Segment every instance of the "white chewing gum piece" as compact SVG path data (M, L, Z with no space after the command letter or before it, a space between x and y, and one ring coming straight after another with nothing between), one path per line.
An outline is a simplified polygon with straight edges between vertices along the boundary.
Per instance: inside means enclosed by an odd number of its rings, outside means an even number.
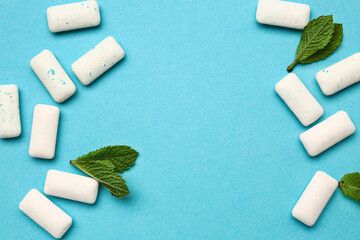
M276 84L275 89L277 93L283 100L304 126L308 126L313 123L317 120L323 115L324 111L322 107L306 87L297 76L296 74L290 73Z
M95 179L88 177L56 170L49 170L46 177L44 189L45 194L53 196L67 199L86 203L91 204L95 203L97 198L99 183Z
M18 137L21 133L21 123L20 119L19 100L19 96L18 87L13 84L8 85L0 85L0 138L11 138Z
M39 104L34 107L33 121L32 126L30 143L29 150L29 155L37 158L52 159L55 154L57 135L60 111L58 107L47 105Z
M331 66L320 71L316 75L316 79L322 91L326 95L332 95L360 81L360 53L357 53L343 60L332 65Z
M306 150L310 156L316 156L339 142L348 137L355 132L355 127L353 123L348 115L345 111L339 111L325 120L319 123L308 130L304 132L300 135L300 139Z
M54 33L72 30L85 28L98 26L101 21L99 6L97 2L93 0L89 0L91 1L86 1L73 3L54 6L47 8L47 18L49 30Z
M83 85L88 85L109 69L126 56L124 51L119 44L113 37L109 36L84 55L72 64L72 70Z
M330 199L338 186L338 181L322 171L318 171L314 175L303 193L293 209L292 212L293 217L297 219L303 223L309 226L313 226L317 220Z
M72 218L61 209L52 202L36 189L31 189L28 193L20 203L19 205L19 209L30 218L44 229L54 237L58 239L62 237L70 227L72 224Z
M41 52L30 61L30 65L33 70L50 94L55 101L59 103L63 102L72 96L76 92L76 87L51 51L46 49Z
M302 29L309 23L310 19L310 9L309 5L291 2L286 1L272 0L259 0L256 15L256 19L259 23L264 24L284 27L298 29Z

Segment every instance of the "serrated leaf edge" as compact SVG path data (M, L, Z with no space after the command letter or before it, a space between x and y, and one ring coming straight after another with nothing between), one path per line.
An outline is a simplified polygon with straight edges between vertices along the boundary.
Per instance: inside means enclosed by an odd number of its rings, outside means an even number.
M84 154L80 156L76 159L74 160L81 161L87 161L90 159L78 159L84 157L86 155L88 155L96 152L99 151L103 150L107 148L116 147L125 147L129 149L134 151L135 152L134 155L136 155L137 158L139 154L139 152L138 152L134 149L129 146L125 145L110 145L108 146L99 148L99 149L92 151L86 154ZM102 160L107 158L105 157L102 157L98 158L89 158L92 160ZM130 155L132 155L131 153Z
M129 146L125 145L110 145L108 146L99 148L99 149L90 152L86 154L80 156L76 159L74 160L70 160L70 164L71 164L80 170L93 178L98 181L106 188L110 191L111 195L115 196L119 198L122 198L128 195L130 192L126 184L126 182L124 178L120 175L117 173L121 171L120 170L114 165L113 171L119 175L124 182L123 183L126 189L126 190L119 188L116 187L110 184L106 183L102 181L86 170L81 167L80 165L76 164L77 162L92 161L98 161L107 160L110 158L108 157L93 158L83 159L78 159L85 156L107 148L116 147L125 147L135 152L131 154L128 155L132 155L135 159L134 162L125 169L123 170L121 172L126 170L133 166L139 154L137 151ZM107 187L110 187L117 190L118 191L124 193L121 195L116 195Z
M320 61L325 59L330 56L333 52L335 52L340 45L341 45L343 36L343 29L342 24L336 23L334 23L334 28L333 37L335 33L335 25L340 25L341 28L340 41L339 43L331 53L325 57L320 58L317 60L313 60L310 62L305 60L312 58L312 57L320 52L326 48L332 42L333 38L331 38L331 39L327 45L324 48L320 49L316 52L307 58L303 60L299 61L303 64L309 64L311 63Z
M325 17L330 16L331 18L323 25L325 26L330 20L333 24L333 15L322 15L317 18L312 20L312 21L316 21L317 20L321 17ZM300 56L296 58L300 61L301 55L302 55L304 51L308 46L306 45L307 46L303 47L303 50L299 52L299 55L297 50L296 55L296 56L298 55ZM310 43L319 35L321 31L320 31L313 36L312 37L309 42ZM317 51L318 51L326 47L327 44L330 42L331 38L330 38L326 45L324 47L318 49ZM335 31L332 31L331 35L333 35L333 32ZM299 44L298 48L300 46L300 42ZM304 31L306 27L307 26L305 26ZM309 23L310 25L310 22ZM304 32L303 33L304 35ZM302 36L303 38L303 35ZM300 40L301 42L301 39Z

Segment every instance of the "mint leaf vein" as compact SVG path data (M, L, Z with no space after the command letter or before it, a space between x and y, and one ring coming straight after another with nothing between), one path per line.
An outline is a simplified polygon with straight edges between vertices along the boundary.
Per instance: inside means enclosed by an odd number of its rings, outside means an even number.
M126 181L117 172L122 172L128 169L133 166L138 155L137 151L128 146L120 145L115 146L109 146L101 148L79 157L75 160L71 160L70 163L85 173L89 175L98 181L106 188L110 191L112 195L121 198L129 194L130 193L126 185Z
M293 69L299 62L304 63L309 63L323 59L329 56L340 45L342 36L342 24L333 24L333 18L332 14L327 16L321 16L316 19L314 19L307 24L304 29L297 49L294 61L287 69L290 73Z

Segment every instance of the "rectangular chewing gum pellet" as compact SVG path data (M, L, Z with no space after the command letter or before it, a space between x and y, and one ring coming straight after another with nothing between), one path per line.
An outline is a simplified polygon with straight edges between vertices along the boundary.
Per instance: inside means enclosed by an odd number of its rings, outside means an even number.
M351 85L360 81L360 52L332 65L331 66L320 71L316 75L316 79L322 91L326 95L331 95L341 90L350 86Z
M55 154L58 127L59 117L60 112L59 107L47 105L39 104L35 106L34 110L32 127L29 151L29 155L37 158L52 159Z
M57 238L61 238L66 232L72 224L72 218L61 209L52 202L36 189L31 189L28 193L20 203L19 205L19 209L54 237Z
M355 127L353 123L348 115L345 111L339 111L330 117L314 126L300 135L300 139L306 150L310 156L315 156L321 153L349 136L355 132Z
M322 107L305 86L297 76L296 74L290 73L276 84L275 89L277 93L283 100L304 126L307 126L313 123L323 115L324 111Z
M53 196L91 204L95 203L97 198L98 190L99 183L95 179L88 177L56 170L49 170L47 174L44 188L44 192L49 195Z
M99 6L97 2L93 0L89 0L91 1L86 1L67 4L49 7L47 10L47 19L50 32L59 32L90 27L94 27L99 25L101 21Z
M313 226L317 220L338 186L338 182L333 178L324 172L322 171L318 171L314 175L303 193L293 209L292 212L293 217L297 219L305 224L309 226Z
M63 102L73 95L76 91L76 87L51 51L46 49L33 58L30 62L31 67L37 76L46 88L54 100L59 103Z
M18 137L21 133L21 126L19 106L19 96L18 89L16 85L10 84L12 85L0 85L0 138L9 138Z
M83 85L88 85L123 58L126 54L119 44L113 37L109 36L84 55L72 64L72 70Z
M256 15L256 19L259 23L297 29L303 29L308 23L310 19L310 8L308 5L304 4L275 0L259 0Z

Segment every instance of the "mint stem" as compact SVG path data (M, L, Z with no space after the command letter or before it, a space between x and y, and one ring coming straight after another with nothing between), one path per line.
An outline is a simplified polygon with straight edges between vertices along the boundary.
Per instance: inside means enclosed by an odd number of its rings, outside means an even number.
M298 61L300 60L296 59L295 60L287 69L288 72L291 72L295 66L300 62Z

